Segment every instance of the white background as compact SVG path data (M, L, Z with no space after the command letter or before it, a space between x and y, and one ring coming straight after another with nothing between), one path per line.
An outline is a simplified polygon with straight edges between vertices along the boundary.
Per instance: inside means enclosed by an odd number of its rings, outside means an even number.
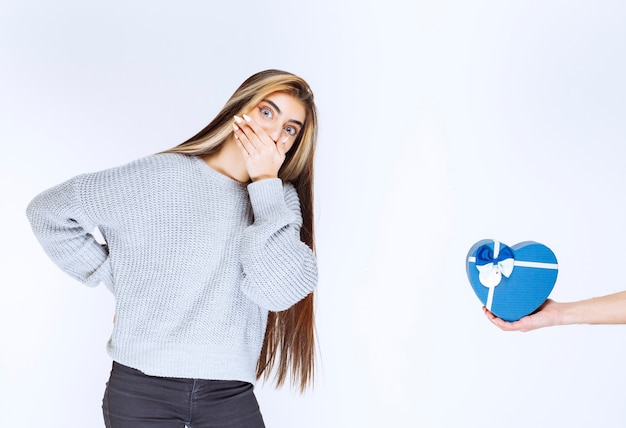
M569 301L626 289L621 272L626 258L624 201L626 176L626 7L621 1L307 1L175 2L153 1L0 1L0 171L2 226L0 316L0 427L102 427L100 404L111 361L105 351L113 314L113 298L104 286L88 289L56 269L37 244L24 215L26 205L37 193L79 173L112 167L176 145L206 125L244 78L267 67L289 70L307 79L315 91L321 123L316 175L316 233L321 275L317 307L320 356L315 390L303 395L258 384L257 393L268 427L562 427L625 427L626 331L622 326L561 326L525 334L500 332L486 320L466 278L464 257L472 243L489 237L510 244L532 239L550 246L559 259L560 273L552 298Z

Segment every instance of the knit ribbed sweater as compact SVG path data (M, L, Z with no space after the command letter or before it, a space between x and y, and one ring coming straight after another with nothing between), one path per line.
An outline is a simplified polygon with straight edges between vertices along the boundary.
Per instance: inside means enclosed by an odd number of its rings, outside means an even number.
M62 269L73 277L90 286L103 282L115 295L115 321L107 349L114 361L154 376L206 379L237 380L255 383L256 366L265 333L268 312L285 310L312 292L317 283L317 264L312 250L300 240L301 214L297 192L293 186L278 179L267 179L245 185L213 170L200 157L177 154L156 154L116 168L77 176L40 194L29 204L27 211L34 233L50 258ZM106 240L106 245L99 244L92 234L97 227Z

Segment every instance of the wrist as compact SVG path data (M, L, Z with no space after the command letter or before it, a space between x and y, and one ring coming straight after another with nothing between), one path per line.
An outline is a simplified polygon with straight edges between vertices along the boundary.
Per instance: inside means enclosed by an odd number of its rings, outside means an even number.
M565 325L578 324L583 322L583 318L579 308L574 303L569 302L565 303L558 303L556 308L557 312L557 321L559 325Z
M265 175L254 176L256 177L251 177L251 180L254 182L267 179L274 179L279 177L277 175L269 174L263 174Z

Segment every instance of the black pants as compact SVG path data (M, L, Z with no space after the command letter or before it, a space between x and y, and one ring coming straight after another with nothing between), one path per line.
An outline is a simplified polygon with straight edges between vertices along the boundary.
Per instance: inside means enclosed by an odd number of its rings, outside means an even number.
M103 400L103 412L106 428L181 428L185 426L192 428L218 427L225 428L264 428L262 416L250 383L237 381L205 380L156 377L146 375L139 371L114 362Z

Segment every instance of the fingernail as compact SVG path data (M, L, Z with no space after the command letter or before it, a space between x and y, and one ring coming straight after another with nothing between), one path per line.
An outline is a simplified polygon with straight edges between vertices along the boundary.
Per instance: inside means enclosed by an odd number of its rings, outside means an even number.
M244 121L241 118L236 115L235 114L234 119L237 123L241 123ZM245 118L245 115L244 116Z
M243 114L243 118L248 122L252 121L251 120L251 118L245 114Z
M233 127L234 131L238 131L239 129L239 127L237 126L238 125L233 123Z

